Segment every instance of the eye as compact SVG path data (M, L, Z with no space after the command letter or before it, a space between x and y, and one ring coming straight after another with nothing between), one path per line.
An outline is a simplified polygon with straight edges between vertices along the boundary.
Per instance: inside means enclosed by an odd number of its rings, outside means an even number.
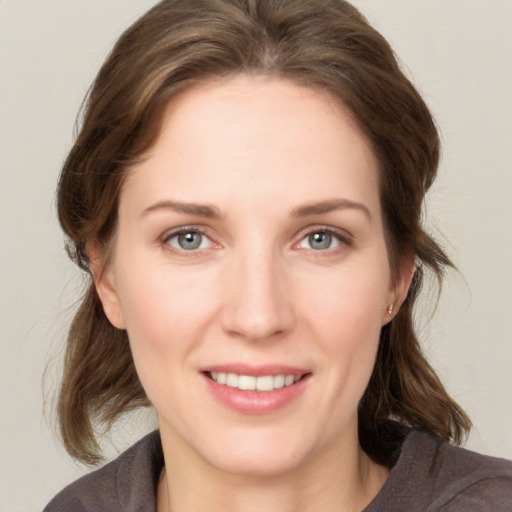
M299 242L298 247L302 249L311 249L315 251L325 251L337 248L340 244L344 242L348 244L348 241L341 235L328 230L317 230L308 234Z
M209 247L213 245L212 241L204 234L197 230L188 229L188 230L170 234L165 240L166 243L179 250L188 251L193 251Z

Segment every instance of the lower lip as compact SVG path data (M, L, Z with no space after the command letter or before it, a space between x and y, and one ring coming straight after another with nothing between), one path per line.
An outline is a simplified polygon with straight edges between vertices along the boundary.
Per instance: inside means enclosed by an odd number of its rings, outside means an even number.
M209 389L216 399L233 410L244 414L255 415L261 415L273 413L283 408L293 401L303 393L310 379L310 375L305 376L294 384L270 391L243 391L235 388L220 384L210 379L207 375L203 374Z

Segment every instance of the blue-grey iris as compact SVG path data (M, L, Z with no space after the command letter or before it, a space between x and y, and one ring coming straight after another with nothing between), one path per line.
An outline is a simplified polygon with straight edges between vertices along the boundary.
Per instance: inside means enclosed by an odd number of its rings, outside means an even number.
M202 234L195 232L190 232L186 233L178 234L177 241L180 247L185 250L192 250L197 249L201 246L202 240Z
M332 241L332 235L328 233L322 232L318 232L312 234L308 236L308 241L312 249L319 250L324 250L330 248Z

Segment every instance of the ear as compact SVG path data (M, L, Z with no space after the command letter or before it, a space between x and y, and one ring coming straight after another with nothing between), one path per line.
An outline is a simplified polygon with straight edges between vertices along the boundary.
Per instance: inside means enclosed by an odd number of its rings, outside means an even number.
M98 245L94 244L87 247L87 253L90 263L90 267L96 290L102 304L104 312L111 324L118 329L126 329L118 293L116 288L115 277L112 263L109 260L103 253Z
M416 267L416 257L414 253L411 253L404 258L398 274L391 285L388 293L387 308L384 314L383 321L383 325L387 324L395 317L406 298L413 278Z

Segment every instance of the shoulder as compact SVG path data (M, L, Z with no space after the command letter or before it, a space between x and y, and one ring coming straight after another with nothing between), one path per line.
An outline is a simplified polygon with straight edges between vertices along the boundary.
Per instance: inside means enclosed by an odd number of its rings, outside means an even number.
M507 460L483 455L472 451L442 443L434 453L432 470L430 472L436 487L436 498L433 502L431 510L437 510L445 512L472 511L512 512L512 462Z
M156 430L142 439L111 462L77 480L65 488L50 501L43 512L98 512L123 510L154 511L157 480L163 464L163 458L159 434Z
M428 434L413 430L404 441L401 453L386 482L373 504L366 511L402 510L424 512L512 512L512 462L506 460L479 454L463 448L452 446Z

